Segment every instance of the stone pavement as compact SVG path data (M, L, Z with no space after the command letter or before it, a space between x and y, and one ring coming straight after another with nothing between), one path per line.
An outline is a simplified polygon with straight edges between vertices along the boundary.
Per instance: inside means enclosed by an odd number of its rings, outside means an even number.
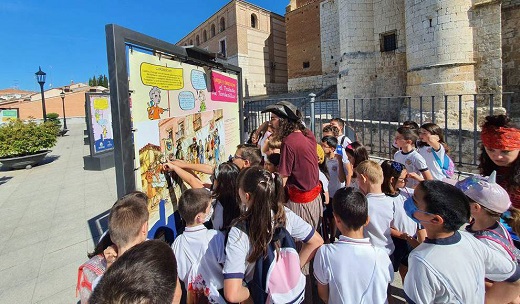
M97 236L98 232L90 230L88 221L108 210L116 200L116 191L115 172L113 168L102 171L83 171L83 156L89 155L89 146L83 144L84 117L66 121L70 130L66 136L58 139L58 143L47 157L43 164L28 170L0 171L0 303L76 303L75 290L78 266L86 260L88 252L92 251L94 246L93 234Z
M92 220L105 213L116 200L116 185L114 168L101 171L83 171L83 156L89 155L89 146L83 144L84 118L79 118L66 121L70 130L66 136L58 139L58 143L47 157L43 164L28 170L0 171L0 303L77 303L75 292L78 266L87 260L87 253L92 251L99 232L91 227ZM401 282L397 272L392 295L400 295ZM389 303L404 303L395 296Z

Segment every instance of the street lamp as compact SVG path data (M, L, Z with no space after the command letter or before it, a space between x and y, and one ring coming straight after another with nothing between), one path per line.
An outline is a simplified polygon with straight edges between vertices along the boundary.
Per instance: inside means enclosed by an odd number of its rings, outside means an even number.
M42 105L43 117L44 123L46 120L46 111L44 95L44 91L43 87L45 82L46 74L46 73L41 70L41 67L39 67L39 71L38 71L35 73L38 84L39 83L41 89Z
M60 96L62 100L63 116L63 129L66 130L67 130L66 118L65 111L65 103L64 105L65 94L63 90L63 88L60 94Z

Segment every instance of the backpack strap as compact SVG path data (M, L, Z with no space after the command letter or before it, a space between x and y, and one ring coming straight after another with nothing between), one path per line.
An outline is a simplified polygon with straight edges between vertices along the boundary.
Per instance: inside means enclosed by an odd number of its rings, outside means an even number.
M433 148L432 146L431 150L432 148L432 153L436 161L440 167L442 169L447 170L448 168L449 167L445 167L446 161L443 162L445 163L441 163L439 156L437 154ZM444 160L446 160L446 158L445 156ZM446 157L446 153L445 155ZM449 163L448 164L449 166Z
M341 141L340 140L340 144L343 148L343 146L345 139L345 137L347 136L343 135Z
M513 253L515 248L510 239L498 233L493 230L487 229L483 230L482 230L475 233L475 237L478 239L487 239L492 241L500 245L509 255L513 261L517 261L517 256Z

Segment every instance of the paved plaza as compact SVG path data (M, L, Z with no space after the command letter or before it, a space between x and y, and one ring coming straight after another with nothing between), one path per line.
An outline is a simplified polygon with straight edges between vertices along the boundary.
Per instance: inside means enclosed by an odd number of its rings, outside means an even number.
M0 303L76 303L75 290L78 266L85 261L87 252L92 251L94 246L93 235L97 237L98 231L89 229L89 221L108 210L116 200L116 189L115 172L113 168L102 171L84 171L83 166L83 156L89 155L89 146L83 143L84 118L67 121L70 130L66 136L61 138L46 159L46 164L37 166L29 170L0 171Z
M77 303L78 299L75 295L75 286L77 278L77 267L87 259L87 252L91 252L99 234L94 222L100 215L104 215L116 200L116 181L114 168L101 171L87 171L83 169L83 156L89 155L89 146L83 143L84 118L67 121L70 130L66 137L60 137L57 144L43 163L30 169L8 171L0 169L0 303ZM401 286L397 272L394 286ZM391 293L399 295L400 289L394 288ZM400 300L392 303L402 303Z

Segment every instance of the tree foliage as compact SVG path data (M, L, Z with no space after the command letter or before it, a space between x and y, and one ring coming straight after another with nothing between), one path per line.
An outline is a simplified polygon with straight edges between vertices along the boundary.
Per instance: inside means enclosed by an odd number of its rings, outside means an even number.
M96 77L95 74L93 77L89 78L89 86L102 86L106 88L108 88L108 80L107 76L103 74Z

